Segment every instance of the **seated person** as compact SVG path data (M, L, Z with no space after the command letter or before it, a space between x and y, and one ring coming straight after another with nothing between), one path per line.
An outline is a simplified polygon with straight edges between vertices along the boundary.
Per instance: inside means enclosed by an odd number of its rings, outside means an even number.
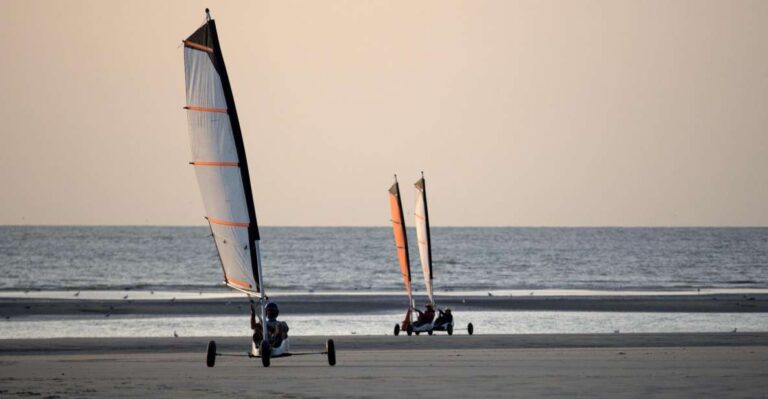
M270 345L274 348L279 347L288 336L287 334L289 330L287 323L277 320L279 313L279 309L276 303L270 301L266 306L265 310L267 321L267 327ZM252 331L254 329L253 341L257 348L263 340L263 334L262 321L260 316L257 316L253 305L251 301L251 319L250 317ZM256 321L256 317L260 318L258 322Z
M421 326L427 324L431 324L435 317L434 307L430 301L425 305L425 309L423 312L417 309L416 310L419 315L417 320L414 324L415 327Z
M437 318L434 323L436 325L440 325L444 324L449 323L452 321L452 316L451 309L446 307L445 311L438 309L439 314Z

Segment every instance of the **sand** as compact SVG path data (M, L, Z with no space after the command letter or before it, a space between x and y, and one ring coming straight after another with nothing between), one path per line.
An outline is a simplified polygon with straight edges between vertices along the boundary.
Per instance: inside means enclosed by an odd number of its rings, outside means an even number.
M0 340L0 397L260 397L294 398L317 397L400 397L404 394L418 394L419 398L474 397L667 397L671 398L732 397L768 397L768 333L730 334L634 334L536 335L381 337L336 337L338 364L330 368L322 355L274 359L272 367L263 369L258 360L244 357L220 357L213 369L204 365L204 347L209 338L178 338ZM293 337L293 351L321 350L325 337ZM244 338L216 338L221 352L243 353L248 340Z

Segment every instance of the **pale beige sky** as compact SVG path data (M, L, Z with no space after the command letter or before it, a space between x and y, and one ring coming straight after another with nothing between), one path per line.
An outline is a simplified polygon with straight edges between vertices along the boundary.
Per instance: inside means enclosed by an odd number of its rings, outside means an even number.
M0 1L0 138L0 224L102 224L203 225L203 207L189 159L181 41L203 22L203 8L210 7L217 24L243 128L260 224L267 225L387 225L389 217L387 193L394 172L400 176L408 214L414 209L412 184L424 169L430 196L430 213L433 225L550 226L661 225L768 225L768 1L757 1L35 1Z

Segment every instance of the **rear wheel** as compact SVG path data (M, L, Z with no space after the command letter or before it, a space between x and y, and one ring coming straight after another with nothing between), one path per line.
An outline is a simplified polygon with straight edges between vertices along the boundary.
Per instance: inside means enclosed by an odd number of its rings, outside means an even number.
M328 364L333 367L336 363L336 357L334 341L332 339L328 339L326 343L326 348L328 360Z
M473 335L474 330L473 325L472 323L469 323L467 327L467 330L469 335Z
M394 335L397 336L399 335L400 329L400 325L398 324L397 323L394 327Z
M212 340L208 342L207 350L206 365L209 367L214 367L216 358L216 345L215 341Z
M266 339L261 342L260 347L260 352L262 363L264 367L268 367L270 366L271 348L269 343Z
M413 329L412 325L409 324L407 327L406 332L407 330L407 335L410 336L413 334Z

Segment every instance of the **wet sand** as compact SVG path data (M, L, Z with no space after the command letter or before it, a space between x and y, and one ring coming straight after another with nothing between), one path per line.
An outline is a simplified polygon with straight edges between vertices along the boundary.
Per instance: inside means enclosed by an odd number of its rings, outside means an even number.
M768 333L737 333L733 334L614 334L381 337L336 337L338 365L330 367L322 355L292 357L273 360L272 368L263 368L258 360L244 357L219 357L215 368L204 366L204 349L209 338L178 338L0 340L0 394L4 397L266 397L289 398L320 397L399 397L404 394L418 394L419 398L472 397L667 397L671 398L730 397L765 397L768 390ZM248 340L244 338L216 338L220 352L244 354ZM322 350L325 337L293 337L293 351Z
M718 312L731 313L754 312L768 312L768 294L718 294L712 295L668 296L663 295L653 296L494 296L441 297L438 305L460 311L485 310L511 311L520 310L652 312ZM244 297L225 299L164 299L118 300L52 299L20 298L0 298L0 317L9 318L22 316L57 315L101 315L105 314L126 315L240 315L248 312L248 302ZM291 295L275 297L284 314L337 314L385 311L402 311L407 305L407 301L400 295Z

